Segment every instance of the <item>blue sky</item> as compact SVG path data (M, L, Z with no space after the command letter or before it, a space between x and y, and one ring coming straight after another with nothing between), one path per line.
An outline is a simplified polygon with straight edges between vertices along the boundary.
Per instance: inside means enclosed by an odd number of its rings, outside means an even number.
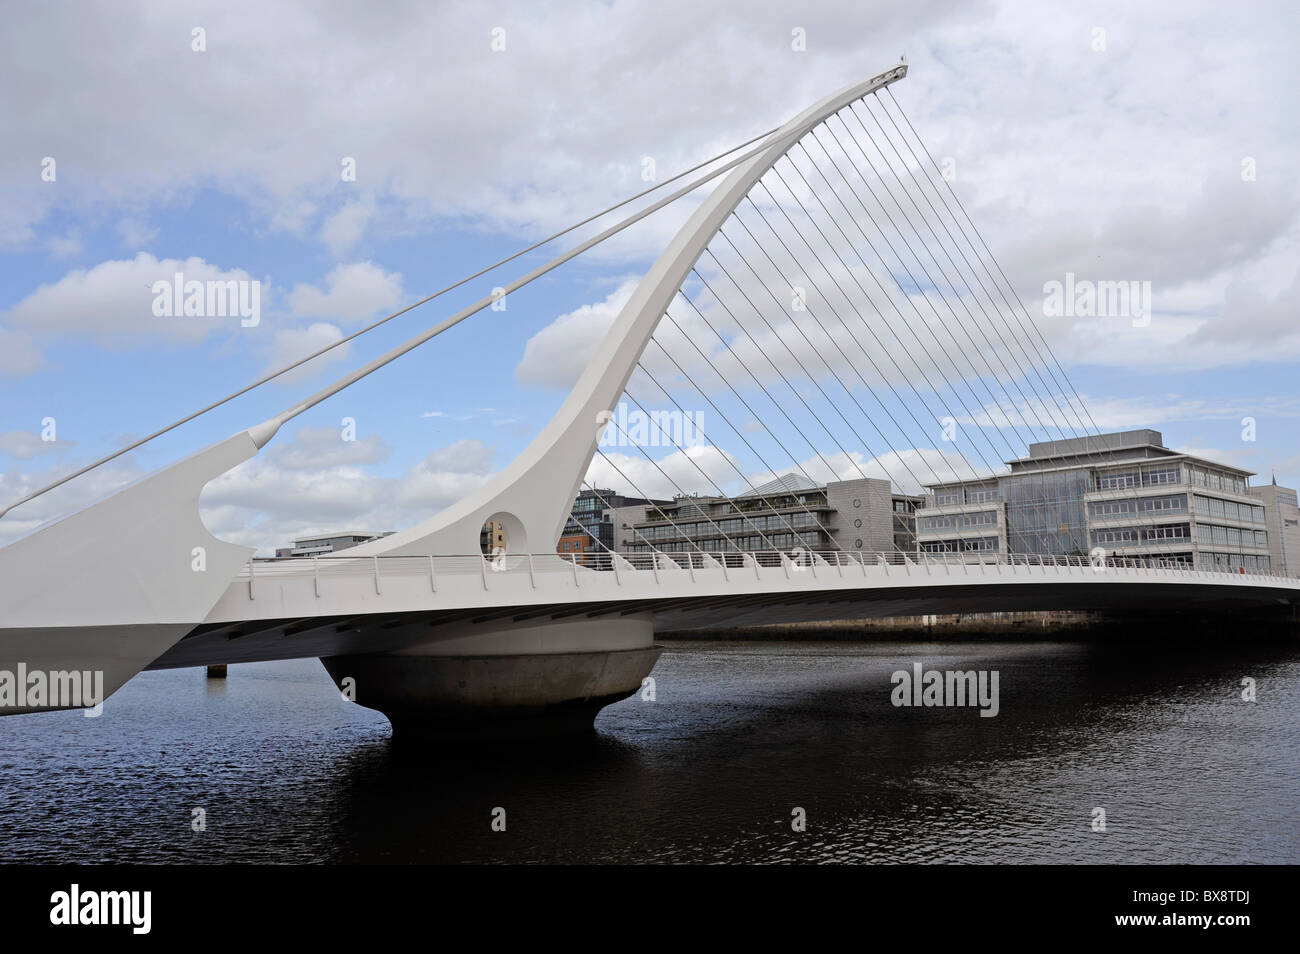
M0 211L0 493L12 499L295 358L641 188L648 155L662 178L778 124L833 90L891 66L905 52L911 72L895 95L936 156L954 159L957 190L1103 429L1155 426L1169 443L1295 483L1300 479L1300 332L1292 310L1298 288L1294 110L1296 13L1283 4L1250 4L1251 16L1210 4L1086 4L810 4L667 4L337 6L220 4L42 6L13 12L0 43L3 207ZM625 294L693 208L689 199L510 298L504 312L486 311L291 423L257 459L208 487L204 517L217 535L269 549L297 535L334 528L398 529L448 504L506 463L544 424ZM567 247L563 241L482 278L341 350L327 364L273 383L1 520L1 542L152 469L257 422ZM157 319L148 285L179 263L188 276L257 279L262 291L261 323L245 329L236 319ZM1041 318L1044 284L1069 272L1088 279L1151 281L1154 304L1149 328L1111 319ZM357 441L339 440L343 418L355 419ZM1257 440L1241 439L1245 416L1256 418ZM54 418L58 440L40 440L44 419ZM356 159L356 181L339 177L346 157ZM807 50L791 50L793 29L806 31ZM505 29L506 50L491 50L495 28ZM41 178L46 156L55 159L55 181ZM659 478L633 459L647 485Z

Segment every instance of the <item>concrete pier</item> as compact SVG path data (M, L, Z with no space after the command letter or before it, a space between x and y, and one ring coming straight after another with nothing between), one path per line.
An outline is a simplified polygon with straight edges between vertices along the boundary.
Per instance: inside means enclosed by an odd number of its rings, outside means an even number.
M395 738L422 737L428 738L489 737L530 738L590 732L599 710L636 693L662 652L653 643L653 630L649 619L617 619L452 627L435 641L400 653L322 657L322 663L343 694L358 704L383 712L393 725Z

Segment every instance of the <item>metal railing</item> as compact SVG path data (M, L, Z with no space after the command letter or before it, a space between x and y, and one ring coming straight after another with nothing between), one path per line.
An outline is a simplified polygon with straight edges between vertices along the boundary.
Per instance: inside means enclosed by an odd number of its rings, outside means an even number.
M876 571L886 577L899 576L970 573L971 569L1017 572L1021 569L1036 570L1144 571L1195 579L1248 578L1262 580L1292 579L1282 574L1247 571L1243 568L1208 570L1174 560L1109 556L1103 559L1074 555L1032 555L954 552L905 554L897 551L830 551L797 549L789 551L587 552L511 553L421 556L391 555L351 556L344 552L305 558L255 558L244 565L236 580L247 582L249 599L255 598L255 582L312 578L317 597L330 579L370 577L377 595L382 595L384 580L424 578L431 592L438 593L440 581L477 577L484 590L490 590L495 579L527 577L533 590L542 582L563 578L580 588L586 576L609 573L620 585L625 577L660 582L721 576L724 580L761 579L763 569L782 569L787 578L806 573L812 578L842 578L852 573L869 578Z

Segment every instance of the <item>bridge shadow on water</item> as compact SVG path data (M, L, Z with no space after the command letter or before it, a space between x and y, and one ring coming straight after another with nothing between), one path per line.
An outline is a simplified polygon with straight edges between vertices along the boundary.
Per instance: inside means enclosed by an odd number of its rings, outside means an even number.
M655 672L655 701L634 697L604 711L591 737L546 743L439 746L384 740L360 745L334 764L337 772L326 784L336 825L329 860L422 862L781 861L1300 861L1300 842L1290 821L1299 810L1297 708L1300 698L1300 650L1294 642L1212 646L1202 643L730 643L672 642ZM999 713L981 718L978 708L895 707L890 676L916 662L928 669L997 671ZM1243 700L1242 678L1256 679L1257 701ZM492 829L495 809L504 809L505 831ZM807 816L806 831L791 829L798 809ZM1098 808L1105 811L1106 831L1093 831Z

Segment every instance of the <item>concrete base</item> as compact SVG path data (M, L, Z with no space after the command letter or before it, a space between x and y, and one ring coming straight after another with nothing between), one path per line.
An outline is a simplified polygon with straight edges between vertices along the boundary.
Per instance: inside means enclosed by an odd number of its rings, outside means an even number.
M459 628L430 643L402 653L325 657L322 662L337 686L357 703L384 713L393 725L395 738L540 737L590 732L599 709L636 693L660 656L648 619L530 624L509 629L500 625L476 630ZM550 652L508 652L503 640L508 634L519 649L564 649ZM456 651L474 648L490 650L483 653Z

